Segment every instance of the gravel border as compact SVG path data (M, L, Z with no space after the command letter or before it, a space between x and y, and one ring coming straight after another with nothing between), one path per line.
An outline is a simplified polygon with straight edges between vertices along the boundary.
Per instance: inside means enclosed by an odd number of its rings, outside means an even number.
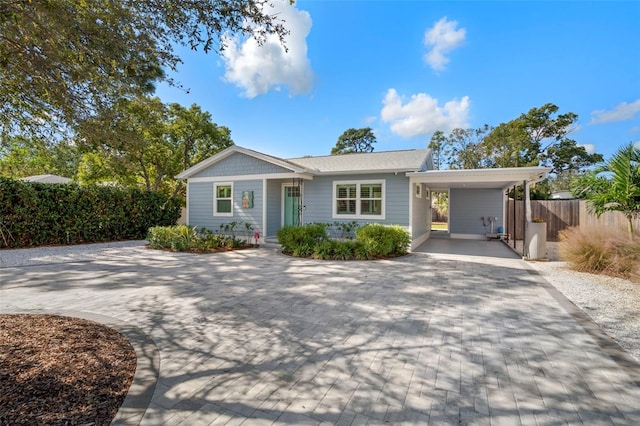
M127 241L63 246L50 246L33 248L13 249L0 249L0 268L63 263L84 262L98 260L111 260L126 259L130 256L121 254L119 249L123 247L137 247L141 250L145 250L146 240L133 240Z
M553 261L549 262L528 262L529 266L536 270L541 276L587 315L636 360L640 363L640 285L624 279L600 275L577 272L569 269L566 262Z

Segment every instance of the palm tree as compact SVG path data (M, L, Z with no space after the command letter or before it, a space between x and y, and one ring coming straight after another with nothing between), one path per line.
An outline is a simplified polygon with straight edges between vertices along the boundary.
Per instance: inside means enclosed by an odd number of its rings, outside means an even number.
M589 211L599 217L606 211L618 211L624 214L628 222L629 239L633 239L633 218L640 216L640 149L629 143L618 150L608 162L589 173L583 175L573 181L572 191L576 196L586 199Z

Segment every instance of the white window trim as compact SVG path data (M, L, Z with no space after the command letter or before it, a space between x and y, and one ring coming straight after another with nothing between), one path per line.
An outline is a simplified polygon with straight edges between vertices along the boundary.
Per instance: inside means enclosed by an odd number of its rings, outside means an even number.
M213 215L220 217L233 217L234 207L234 197L233 199L234 191L233 182L215 182L213 186ZM217 188L220 186L231 186L231 213L223 212L218 212L217 209L218 203L217 192ZM222 199L228 199L226 198L219 198Z
M383 179L379 180L355 180L333 181L332 202L332 219L360 219L383 220L386 218L386 181ZM381 184L381 190L382 194L381 203L381 215L371 215L361 214L361 185L365 184ZM337 214L337 186L340 185L349 185L347 184L356 185L356 214Z

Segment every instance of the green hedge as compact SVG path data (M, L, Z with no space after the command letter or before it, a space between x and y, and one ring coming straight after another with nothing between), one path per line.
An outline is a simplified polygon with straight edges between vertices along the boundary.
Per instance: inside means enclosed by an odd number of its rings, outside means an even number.
M407 254L411 241L409 233L402 227L395 225L383 225L375 223L366 224L355 231L355 240L339 241L330 239L328 230L331 224L316 223L298 227L285 227L280 229L277 234L283 253L298 257L311 257L319 259L354 260L362 260L393 257Z
M134 239L145 239L149 227L175 224L180 215L180 202L176 199L169 199L162 194L134 189L122 189L110 187L90 186L80 186L73 184L43 184L0 178L0 247L24 247L61 244L73 244Z

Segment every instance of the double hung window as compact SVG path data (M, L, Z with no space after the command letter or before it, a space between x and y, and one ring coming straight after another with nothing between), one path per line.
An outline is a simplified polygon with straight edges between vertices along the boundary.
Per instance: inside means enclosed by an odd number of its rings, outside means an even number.
M218 183L214 185L214 216L233 216L233 200L232 196L233 192L233 185L229 183Z
M345 218L384 219L385 214L384 209L384 181L336 181L334 184L334 197L333 218Z

